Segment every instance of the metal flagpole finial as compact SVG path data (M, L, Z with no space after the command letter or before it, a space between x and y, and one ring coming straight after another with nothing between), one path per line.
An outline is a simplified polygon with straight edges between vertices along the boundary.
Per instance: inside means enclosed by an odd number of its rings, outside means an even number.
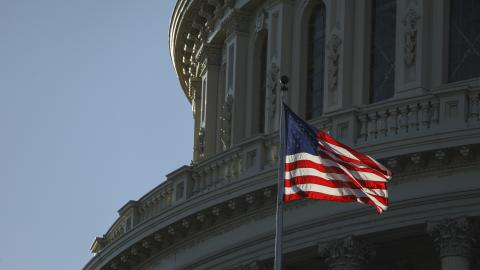
M283 75L283 77L282 75L280 79L281 87L281 91L288 91L288 86L287 86L289 81L289 77L285 75Z

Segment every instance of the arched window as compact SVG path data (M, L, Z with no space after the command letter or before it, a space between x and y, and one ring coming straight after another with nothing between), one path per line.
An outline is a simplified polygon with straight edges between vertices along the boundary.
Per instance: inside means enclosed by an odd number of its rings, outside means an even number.
M326 21L325 8L323 4L316 6L313 10L308 25L308 32L307 75L306 112L306 119L311 119L320 116L323 110L324 82L325 36L325 25Z
M373 103L393 97L394 91L395 63L396 17L396 0L373 0L373 9L372 38L371 69L370 102Z
M257 34L257 39L255 44L254 67L253 71L254 83L253 106L252 133L255 134L260 133L264 133L265 129L265 110L267 74L267 39L268 35L267 31L263 30Z
M464 80L473 78L480 77L480 1L476 0L450 0L450 11L449 61L448 74L448 81L451 82Z

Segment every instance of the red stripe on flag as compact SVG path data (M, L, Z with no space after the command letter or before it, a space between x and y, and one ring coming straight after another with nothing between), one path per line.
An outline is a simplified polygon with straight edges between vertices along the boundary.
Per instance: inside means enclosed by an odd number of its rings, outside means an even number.
M285 164L285 171L288 172L292 170L298 169L301 168L313 168L319 171L327 173L331 173L344 174L344 170L338 167L332 166L325 166L309 160L297 160L296 162L288 163ZM348 166L351 174L353 170L354 172L352 173L358 172L362 172L371 173L385 179L385 176L375 171L368 168L352 168L352 166ZM358 175L357 180L369 180L367 179L358 179L361 177L359 176Z
M334 188L343 188L360 189L363 187L367 189L379 189L386 190L387 187L385 182L372 181L358 180L362 186L362 187L357 187L354 183L350 182L346 182L341 180L328 180L321 177L315 176L304 175L302 176L294 177L293 179L289 179L285 180L285 187L291 187L295 185L304 184L314 184L321 185Z
M371 160L371 158L353 149L348 146L341 143L335 140L330 136L322 131L318 131L317 136L323 140L329 143L345 149L360 160L361 161L371 167L381 172L386 175L391 176L392 176L392 174L388 169L380 168L376 163Z

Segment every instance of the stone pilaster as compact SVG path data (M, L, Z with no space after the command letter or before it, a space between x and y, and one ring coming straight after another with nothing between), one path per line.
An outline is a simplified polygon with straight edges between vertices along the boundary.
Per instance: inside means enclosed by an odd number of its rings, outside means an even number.
M438 251L441 259L441 270L468 270L471 258L472 246L475 242L474 235L474 229L471 223L464 217L453 219L446 219L439 222L435 222L429 223L427 227L428 233L432 236L435 247Z
M202 143L201 139L199 135L201 126L200 127L201 104L201 78L191 78L189 84L189 88L192 95L192 109L194 120L194 161L200 160L204 155L203 150L201 145Z
M203 148L203 155L207 158L216 154L217 136L218 127L217 126L217 121L218 113L217 109L219 85L219 76L222 54L221 45L215 45L203 44L199 49L195 59L199 64L200 68L200 72L202 79L202 87L206 88L201 92L207 96L202 97L206 105L204 115L205 113L203 136L204 141Z
M368 262L375 254L373 247L364 241L360 241L356 238L352 236L349 236L345 238L333 241L324 245L319 246L319 252L324 257L327 264L331 270L358 270L367 269Z
M227 143L225 148L225 142L223 142L225 149L241 141L245 138L245 130L246 98L247 65L248 46L249 36L249 29L251 18L249 14L237 11L233 11L226 16L222 24L222 28L226 37L225 41L226 57L226 79L224 107L223 111L223 115L227 114L230 109L230 118L228 121L222 120L225 125L231 130L229 136L231 138L226 138Z

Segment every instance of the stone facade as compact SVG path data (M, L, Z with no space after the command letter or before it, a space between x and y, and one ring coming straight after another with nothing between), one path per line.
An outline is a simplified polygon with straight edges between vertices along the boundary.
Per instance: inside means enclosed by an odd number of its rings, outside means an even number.
M425 0L395 1L394 91L393 97L371 104L373 9L376 1L330 0L178 0L172 16L169 36L172 59L186 97L191 104L195 120L193 163L169 174L164 182L136 201L131 201L119 210L119 218L102 237L97 237L92 246L93 257L83 269L88 270L135 269L141 270L168 269L273 269L279 107L281 99L278 78L282 75L289 75L288 104L302 116L306 115L310 18L319 5L325 9L323 113L309 122L358 150L372 155L396 173L389 185L390 209L379 217L370 206L319 201L296 201L286 205L284 235L284 269L387 269L396 270L439 269L480 270L479 233L480 211L480 77L454 82L448 82L450 0Z

